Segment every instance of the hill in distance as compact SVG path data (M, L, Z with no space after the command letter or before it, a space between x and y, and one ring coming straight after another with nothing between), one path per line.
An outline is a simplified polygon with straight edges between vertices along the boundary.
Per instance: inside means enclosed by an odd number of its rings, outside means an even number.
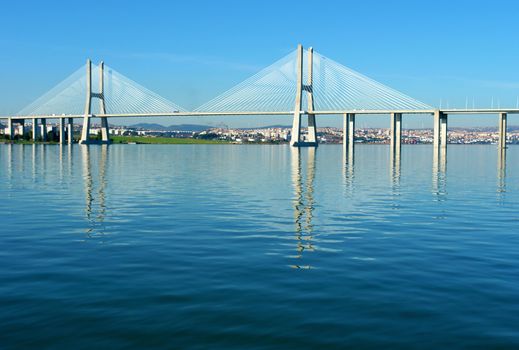
M164 131L179 131L198 132L218 127L218 126L191 124L185 124L165 126L160 124L154 123L140 123L132 125L128 127L147 130ZM244 130L255 129L278 128L289 128L292 126L286 125L270 125L268 126L255 127L245 128L232 128L230 129Z
M137 123L139 124L130 125L129 127L133 128L149 130L164 131L179 131L198 132L206 130L212 128L212 126L206 125L189 124L185 124L165 126L160 124L152 123Z

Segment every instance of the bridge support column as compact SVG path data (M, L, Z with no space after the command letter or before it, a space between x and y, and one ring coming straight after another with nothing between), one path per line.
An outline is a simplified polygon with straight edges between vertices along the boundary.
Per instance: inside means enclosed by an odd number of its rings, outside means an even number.
M20 135L23 139L26 133L25 120L26 119L20 119L18 120L21 127L21 135Z
M438 110L434 112L433 117L433 148L435 149L439 149L440 145L440 116L441 112Z
M33 141L37 141L38 137L38 120L37 118L33 118L32 123L32 137Z
M109 130L108 121L106 117L102 117L104 118L101 118L101 129L102 143L109 143Z
M315 147L318 145L316 131L316 125L315 114L309 114L308 117L308 138L306 144L306 146L311 146Z
M79 143L82 144L89 144L90 142L90 115L85 115L83 118L83 125L81 133L81 137Z
M291 139L290 144L295 147L299 147L301 143L301 129L300 131L301 117L300 112L295 111L294 114L292 129L291 134Z
M445 148L447 147L448 137L447 117L447 114L442 113L440 118L441 134L441 138L440 136L441 142L441 148Z
M41 127L40 125L41 130L41 134L42 140L43 141L45 142L47 139L47 133L46 118L41 118L40 123L41 121Z
M347 147L348 143L348 129L349 119L349 115L345 113L343 116L343 143L344 147Z
M391 113L390 118L391 118L390 133L390 144L391 152L399 152L401 148L401 126L402 114L400 113Z
M352 113L348 114L348 148L352 150L354 146L355 132L355 114L350 114Z
M8 124L9 136L10 140L13 140L14 138L14 127L12 118L8 118Z
M60 145L63 145L65 142L65 122L64 118L60 118L59 121L59 141Z
M446 148L447 144L447 114L441 112L438 110L434 112L433 125L434 134L433 145L434 149Z
M498 146L501 150L506 148L507 128L507 113L499 113L499 137Z
M67 131L68 140L68 144L72 144L73 142L73 118L68 118Z

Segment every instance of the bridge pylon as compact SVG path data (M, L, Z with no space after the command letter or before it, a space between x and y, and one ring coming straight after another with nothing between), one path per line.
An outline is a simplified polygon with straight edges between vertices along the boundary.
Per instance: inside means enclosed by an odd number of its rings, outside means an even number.
M86 67L87 71L86 82L86 95L83 125L81 137L79 144L88 144L92 143L90 136L90 124L91 118L96 116L91 114L92 106L92 99L95 98L99 99L99 104L100 112L102 115L106 114L106 108L104 90L104 62L100 62L99 67L99 92L95 93L92 90L92 64L90 59L88 58ZM106 144L110 142L109 137L109 130L107 117L100 117L101 121L101 131L102 137L100 142L96 140L95 143L102 143Z
M318 143L317 141L316 128L317 129L314 111L313 84L313 48L308 49L307 85L303 84L303 47L299 43L297 51L297 80L295 104L290 144L295 147L317 147ZM305 140L302 139L301 130L301 118L302 114L306 114L308 118L308 134ZM306 113L301 113L302 105L302 101L303 89L307 94L307 109Z

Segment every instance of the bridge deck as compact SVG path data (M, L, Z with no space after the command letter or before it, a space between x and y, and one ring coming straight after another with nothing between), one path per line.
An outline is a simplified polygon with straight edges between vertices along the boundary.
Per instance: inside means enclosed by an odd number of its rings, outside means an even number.
M208 117L215 116L252 116L256 115L260 116L281 115L293 115L295 111L264 112L252 111L246 111L242 112L178 112L156 113L140 113L118 114L99 114L91 116L98 117L120 118L143 117L177 117L204 116ZM339 111L313 111L312 114L319 115L341 115L345 114L368 115L387 115L392 113L407 114L432 114L437 110L343 110ZM485 115L502 113L515 114L519 114L519 108L511 109L501 108L497 109L487 108L479 109L442 109L438 111L448 115L456 114L477 115ZM0 119L14 119L12 120L43 118L51 119L74 118L83 118L85 115L34 115L20 116L17 115L13 116L0 116ZM301 114L308 114L308 111L301 111Z

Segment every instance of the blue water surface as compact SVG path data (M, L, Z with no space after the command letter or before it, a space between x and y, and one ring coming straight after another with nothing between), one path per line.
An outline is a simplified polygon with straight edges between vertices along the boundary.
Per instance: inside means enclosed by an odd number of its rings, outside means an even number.
M519 147L511 146L503 155L493 146L449 146L446 154L435 155L431 146L404 146L400 156L391 156L387 145L358 145L352 155L336 144L298 150L287 146L249 145L112 145L108 146L0 145L0 349L151 349L155 348L224 349L296 348L301 349L362 349L519 348Z

